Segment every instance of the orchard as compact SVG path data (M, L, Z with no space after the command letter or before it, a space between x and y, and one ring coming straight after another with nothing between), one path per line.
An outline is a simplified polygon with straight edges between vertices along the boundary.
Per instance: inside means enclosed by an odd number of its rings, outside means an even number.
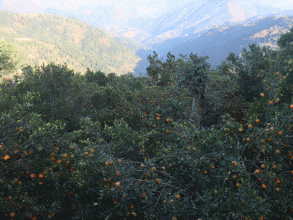
M244 51L244 61L232 54L217 70L211 70L205 58L191 54L189 61L177 60L169 52L167 61L163 63L154 57L149 57L148 77L118 76L114 74L93 73L90 69L82 76L75 75L73 70L51 63L40 68L28 66L22 70L21 79L16 83L11 80L2 83L0 89L0 188L0 219L168 219L172 220L181 219L261 219L289 219L293 214L293 175L292 118L293 114L292 85L292 44L288 43L277 53L268 49L265 56L259 56L260 47L250 46L255 57ZM249 66L243 65L253 60L258 60Z

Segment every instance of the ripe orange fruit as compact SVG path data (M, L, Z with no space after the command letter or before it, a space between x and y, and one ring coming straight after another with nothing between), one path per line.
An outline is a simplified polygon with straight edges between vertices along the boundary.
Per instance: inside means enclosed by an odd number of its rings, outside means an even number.
M279 154L280 154L280 150L278 150L274 153Z
M55 162L58 164L60 164L62 162L61 159L59 159Z
M30 174L31 179L32 178L35 178L35 174Z
M15 213L11 212L10 215L11 218L15 216Z
M88 153L88 152L84 152L84 153L87 157Z
M293 108L293 104L291 104L290 106L291 110Z
M240 183L236 183L236 187L238 188L242 186L241 185Z
M43 178L43 174L39 174L39 178Z
M252 128L252 125L251 124L247 127Z
M235 167L237 164L237 162L233 161L232 163Z
M116 171L115 174L116 175L118 176L120 173L120 171Z
M286 79L286 76L283 76L283 79Z
M272 105L274 103L272 101L268 101L270 102L268 103Z
M276 72L276 75L279 75L279 72Z
M244 130L240 128L239 131L240 132L242 132Z
M265 94L261 93L261 97L264 97L264 95Z
M279 101L280 100L275 100L275 103L278 103Z
M265 190L266 186L265 184L264 184L262 184L262 188L264 188Z
M258 119L256 119L257 124L259 122L261 121Z
M23 127L20 127L19 130L19 132L23 132L24 131Z
M7 155L3 157L4 161L8 161L7 160L11 158L9 157L11 156Z
M278 134L281 135L282 135L282 131L279 131Z
M255 173L259 174L257 173L261 172L257 169L256 171L255 169Z
M177 198L175 199L180 199L180 195L179 194L175 196Z

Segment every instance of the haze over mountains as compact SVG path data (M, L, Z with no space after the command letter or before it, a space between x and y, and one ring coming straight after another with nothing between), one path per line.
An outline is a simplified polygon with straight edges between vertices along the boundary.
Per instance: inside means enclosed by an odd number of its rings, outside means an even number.
M128 56L131 50L135 55L130 59L133 65L129 63L110 69L119 75L124 74L128 71L132 72L134 76L146 75L147 59L147 55L153 55L153 51L159 54L159 59L166 60L168 51L179 59L179 54L188 55L192 53L201 56L210 56L207 60L214 70L232 52L239 56L243 48L249 49L248 45L254 43L258 46L269 45L273 49L278 49L276 42L280 35L289 31L293 24L293 10L283 10L275 8L262 6L251 0L201 0L197 1L187 0L176 1L172 0L163 0L159 2L155 0L147 1L133 1L98 4L91 0L86 1L64 0L55 1L50 6L46 0L0 0L0 10L18 13L46 13L70 18L75 18L104 31L111 37L120 44L114 44L117 48L122 44L129 47ZM98 68L98 65L93 65L88 68ZM0 34L2 25L0 19ZM117 55L113 62L120 57Z

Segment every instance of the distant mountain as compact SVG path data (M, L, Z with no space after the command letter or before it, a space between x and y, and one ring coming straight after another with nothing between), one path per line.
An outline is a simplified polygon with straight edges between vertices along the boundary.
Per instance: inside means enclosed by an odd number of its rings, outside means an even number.
M218 49L209 49L233 40L242 44L234 48L226 46L224 50L239 51L239 47L249 49L247 44L256 42L265 44L266 37L255 40L248 39L243 42L243 34L232 33L228 36L216 38L217 33L221 37L221 31L215 32L217 28L221 29L225 27L225 32L229 30L229 26L233 29L236 24L239 29L247 30L252 35L250 28L256 31L254 27L244 28L247 25L252 22L258 27L257 21L273 15L278 15L282 16L293 15L293 10L283 10L258 4L253 0L160 0L162 1L153 0L141 2L128 0L123 2L118 0L114 3L98 2L95 0L79 1L73 0L63 0L55 1L50 6L46 0L21 0L29 5L33 2L36 5L40 6L40 13L47 13L69 18L75 18L87 23L104 31L117 42L126 46L140 58L139 62L135 64L133 75L137 77L141 71L143 76L146 72L147 62L147 55L152 55L154 50L158 53L160 58L166 59L166 55L169 51L177 57L180 53L184 54L197 53L199 57L207 55L211 58L207 61L215 68L220 62L220 60L224 60L228 52L212 53ZM7 9L9 3L14 2L15 11L20 10L18 0L3 0L2 6L2 10L12 10L11 8ZM287 30L287 26L282 26L284 30L278 29L274 37L280 36L281 32ZM208 42L205 47L201 47L205 42L204 35L208 38L213 37L213 41ZM269 19L263 31L267 28L274 28L269 21ZM275 47L273 38L271 38L271 46ZM207 33L211 34L209 37Z
M44 13L46 7L34 0L0 0L0 10L18 13Z
M269 46L273 50L278 50L279 48L276 44L277 40L279 39L281 34L288 32L293 26L293 16L288 16L284 17L280 16L269 16L250 23L229 25L225 26L224 25L207 31L194 40L184 42L180 44L180 40L171 40L167 44L179 45L175 47L161 51L164 55L158 58L165 61L167 57L167 53L170 52L174 55L176 59L180 58L178 54L187 55L189 58L190 53L197 54L197 56L209 56L207 62L211 64L211 69L216 69L217 66L221 64L221 61L225 61L226 57L232 52L239 56L242 52L243 48L249 49L249 44L255 44L260 47Z
M143 41L143 43L154 44L149 41L157 41L161 43L168 39L174 38L176 37L185 38L193 35L199 32L208 30L216 26L223 25L228 23L232 24L236 22L244 22L252 18L277 14L278 14L283 10L258 5L248 0L244 1L240 0L210 0L200 2L194 1L167 13L157 18L145 25L145 29L152 33L152 37Z
M18 49L20 54L26 54L25 58L20 64L40 65L44 62L45 65L52 61L58 64L62 64L67 63L68 68L72 69L76 72L84 73L87 67L95 71L101 70L106 73L117 73L118 76L132 72L140 58L133 53L128 47L116 41L103 30L89 25L75 18L66 18L55 15L45 14L21 14L4 11L0 11L0 39L4 39L5 42L14 44Z

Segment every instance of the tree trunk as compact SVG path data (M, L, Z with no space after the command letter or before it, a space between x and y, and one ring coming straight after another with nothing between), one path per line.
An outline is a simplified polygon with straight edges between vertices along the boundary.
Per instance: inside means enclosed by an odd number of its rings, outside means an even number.
M201 106L202 103L201 102L200 97L201 99L201 94L197 94L193 99L192 107L192 111L195 111L195 113L193 114L191 114L191 120L195 126L198 131L200 129L200 125L202 114L203 112L204 114L204 110ZM196 107L196 110L195 109Z

